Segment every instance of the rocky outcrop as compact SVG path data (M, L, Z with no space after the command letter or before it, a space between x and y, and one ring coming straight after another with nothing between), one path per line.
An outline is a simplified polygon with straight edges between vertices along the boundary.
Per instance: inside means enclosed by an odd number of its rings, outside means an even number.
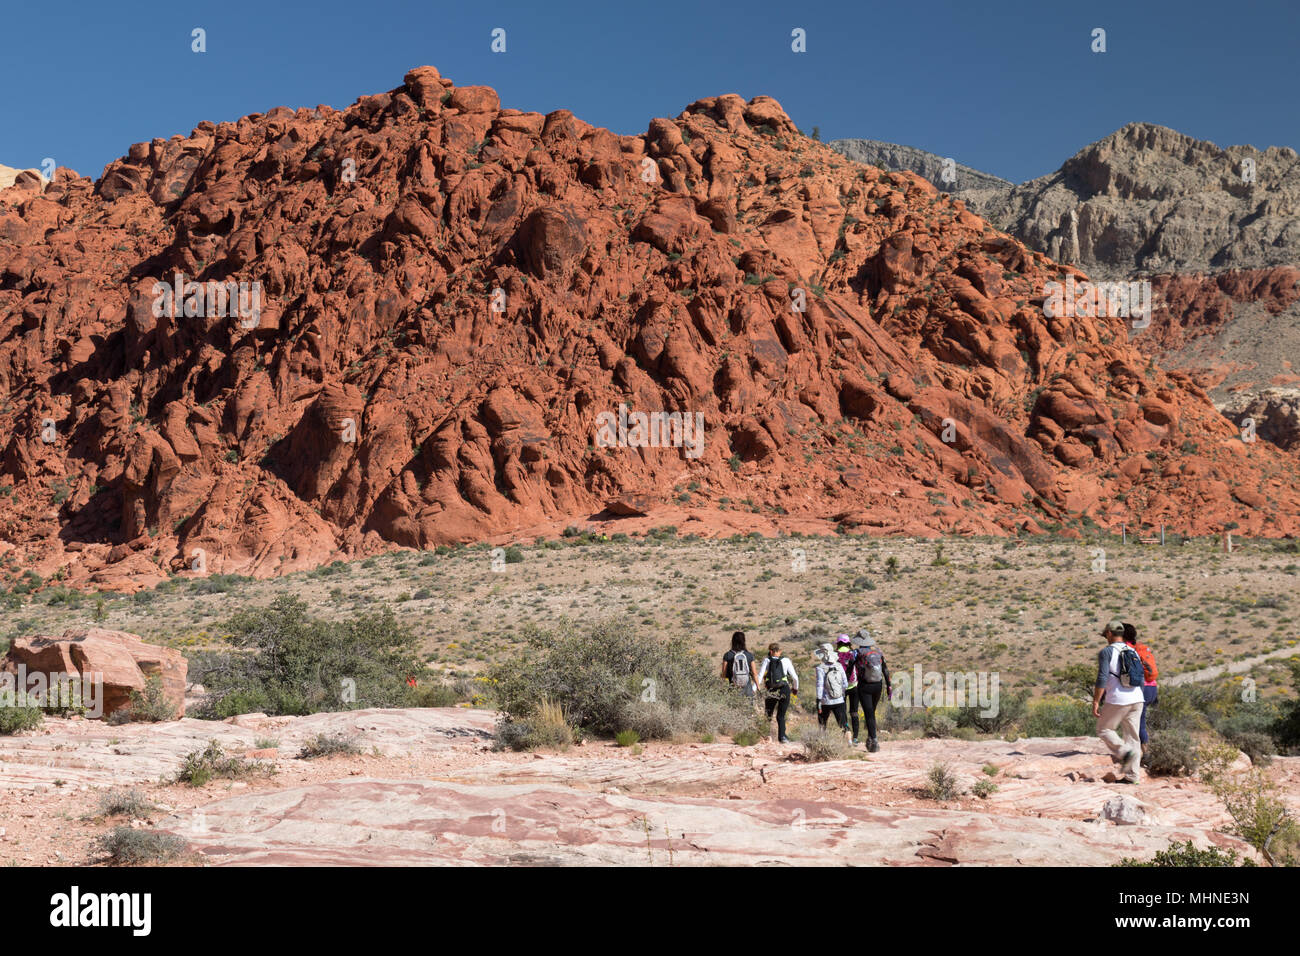
M150 644L133 634L94 627L66 630L62 636L31 635L15 638L0 666L0 670L11 674L44 675L50 687L53 680L76 679L81 682L83 698L90 716L105 717L131 708L133 694L144 691L149 678L158 677L166 700L175 706L175 716L184 716L187 663L179 651ZM90 713L92 708L101 712Z
M95 183L59 169L43 195L0 194L0 430L0 538L26 566L75 586L134 588L176 573L240 572L268 576L396 546L426 548L604 512L611 500L668 501L683 480L697 485L690 508L708 511L728 499L792 521L814 517L874 533L1004 534L1072 520L1138 524L1176 515L1183 531L1203 534L1235 520L1244 535L1300 531L1296 465L1266 445L1246 447L1189 376L1151 370L1119 318L1044 315L1044 285L1076 274L1007 236L915 176L850 163L798 131L771 97L710 96L635 136L618 136L559 110L546 115L502 108L486 87L462 87L424 66L391 91L362 98L346 110L282 108L134 146ZM704 417L699 454L669 440L598 442L600 416L620 409ZM1268 504L1254 509L1227 492L1229 480ZM1188 443L1199 449L1194 469L1179 470Z
M912 147L868 139L841 139L828 142L828 146L853 161L877 166L887 170L914 172L941 192L946 192L965 201L970 208L977 210L997 197L1014 188L1011 182L956 162L952 159Z
M1300 159L1291 147L1270 147L1262 152L1250 146L1220 147L1154 124L1132 123L1080 151L1053 174L1019 185L977 207L989 220L1031 246L1098 277L1268 268L1300 262ZM1077 231L1077 255L1072 246Z
M806 763L798 746L647 742L642 753L592 739L563 753L493 751L491 711L448 708L356 711L295 717L244 715L221 721L186 720L108 727L86 721L49 718L42 729L0 739L0 825L24 842L6 851L46 850L31 822L54 790L82 802L60 807L77 818L93 816L104 788L139 787L166 808L132 823L180 835L207 865L620 863L645 864L791 863L919 866L982 865L1113 865L1126 856L1148 859L1174 842L1232 849L1253 860L1253 850L1226 833L1232 820L1214 794L1196 778L1145 777L1136 787L1106 781L1113 763L1096 738L993 740L884 740L881 751L853 760ZM277 771L203 789L168 782L187 755L212 743ZM343 735L364 751L357 755L303 761L300 746L317 734ZM1277 757L1268 768L1287 807L1297 809L1300 757ZM939 803L922 794L931 767L941 762L952 771L960 795ZM976 780L992 780L996 788L982 799L970 791ZM279 742L275 748L256 747L267 736ZM1243 754L1232 772L1250 767Z

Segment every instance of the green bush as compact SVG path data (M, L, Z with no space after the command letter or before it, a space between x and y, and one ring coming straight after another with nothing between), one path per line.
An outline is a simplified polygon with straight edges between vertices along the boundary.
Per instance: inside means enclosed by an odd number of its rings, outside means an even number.
M1150 774L1172 776L1189 775L1195 772L1197 764L1196 745L1190 733L1182 729L1172 729L1152 734L1145 751L1142 762Z
M176 782L184 782L196 787L203 786L214 778L234 779L257 773L274 773L274 765L267 763L249 761L237 756L227 756L222 747L216 740L212 740L204 750L196 750L187 754L177 775Z
M533 716L534 701L545 698L560 706L572 726L606 737L631 728L644 740L707 732L732 734L756 726L757 717L752 703L719 679L712 664L681 639L657 640L635 632L631 624L613 620L596 622L583 630L568 622L552 633L526 628L526 649L492 671L500 709L511 719L526 720Z
M1089 736L1095 734L1095 721L1088 703L1063 695L1058 695L1031 701L1028 705L1026 714L1021 723L1023 737L1064 737Z
M1028 695L1023 693L1002 693L999 688L997 713L989 716L984 716L982 707L965 707L957 711L956 718L958 727L969 727L983 734L999 734L1009 729L1025 717L1028 707Z
M1125 858L1115 865L1125 867L1251 867L1255 865L1252 860L1240 858L1235 850L1222 851L1214 847L1203 849L1197 849L1192 841L1188 840L1184 843L1174 843L1166 850L1158 851L1150 861L1140 861L1134 858Z
M11 735L39 727L43 722L43 713L38 707L27 707L0 705L0 735Z
M924 720L924 733L926 737L935 738L948 738L954 736L958 727L955 708L935 708L926 710Z
M957 777L945 763L934 763L929 770L922 791L923 796L938 801L948 801L957 798L961 792Z
M129 716L131 720L143 722L156 722L169 721L176 718L178 708L175 703L168 699L164 691L162 677L154 673L146 677L144 691L131 691L129 697Z
M495 735L497 749L509 749L517 751L533 750L541 748L565 750L575 741L573 729L562 707L554 701L543 698L525 714L507 715L498 722Z
M640 736L638 732L634 730L624 730L615 734L615 740L619 747L630 747L640 741Z
M818 726L805 725L798 733L797 738L803 746L805 758L811 762L818 762L850 759L855 755L850 742L842 731L829 729Z
M209 658L197 678L210 693L200 712L219 718L258 711L274 715L299 715L364 707L411 707L417 696L406 680L424 670L416 661L416 638L397 621L390 608L344 621L326 621L308 617L306 603L289 595L280 595L269 607L237 613L226 626L237 652Z

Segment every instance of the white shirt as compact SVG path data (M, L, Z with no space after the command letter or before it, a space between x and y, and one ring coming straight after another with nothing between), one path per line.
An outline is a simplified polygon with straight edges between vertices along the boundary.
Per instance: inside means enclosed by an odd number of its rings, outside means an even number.
M1109 653L1109 660L1106 665L1108 674L1104 688L1105 692L1104 701L1109 704L1124 705L1144 702L1143 686L1125 687L1119 683L1120 652L1129 645L1122 641L1117 641L1108 645L1101 653Z
M775 659L783 665L784 674L790 680L792 692L798 692L798 677L793 664L789 658L783 657ZM763 658L758 671L758 683L760 687L766 687L764 681L770 656Z

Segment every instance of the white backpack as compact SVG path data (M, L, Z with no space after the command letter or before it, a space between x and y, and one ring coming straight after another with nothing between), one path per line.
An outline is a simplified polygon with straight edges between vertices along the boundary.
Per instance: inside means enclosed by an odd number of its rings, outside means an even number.
M739 687L748 687L750 680L750 657L746 651L736 651L733 657L732 666L732 682Z
M826 699L834 699L844 697L848 685L842 668L836 663L825 664L826 670L824 681L824 694Z

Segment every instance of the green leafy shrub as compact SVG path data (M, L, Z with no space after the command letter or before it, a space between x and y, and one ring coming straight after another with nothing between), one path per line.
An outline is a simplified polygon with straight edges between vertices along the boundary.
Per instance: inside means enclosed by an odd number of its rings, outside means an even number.
M581 629L570 622L549 633L530 627L525 630L526 649L492 670L499 706L509 719L527 720L533 716L534 701L545 698L559 705L572 726L607 738L622 730L636 730L643 740L709 732L732 734L755 726L757 719L752 703L719 680L712 664L681 639L658 640L639 634L626 622L605 620Z
M615 734L615 740L619 747L630 747L640 741L640 736L638 732L634 730L624 730Z
M144 691L131 690L129 697L129 705L127 711L131 720L143 722L156 722L169 721L176 718L178 707L165 695L161 675L151 674L146 677Z
M1152 775L1163 775L1172 776L1189 775L1195 772L1197 764L1197 748L1190 733L1182 729L1172 729L1157 733L1153 733L1145 751L1142 763Z
M961 792L957 778L948 765L941 763L934 763L927 773L926 781L922 788L922 796L938 801L949 801L957 798Z
M215 778L234 779L253 774L274 772L274 766L268 763L246 760L240 756L226 755L222 747L216 740L212 740L204 750L195 750L186 755L178 772L176 780L199 788Z
M43 722L43 715L41 710L35 707L0 705L0 735L11 735L39 727Z
M562 706L554 701L543 698L527 712L504 716L497 724L495 736L497 749L509 749L517 751L535 750L540 748L566 750L574 741L574 731Z
M1125 858L1115 865L1125 867L1250 867L1255 865L1253 861L1241 858L1235 850L1222 851L1215 847L1198 849L1190 839L1184 843L1172 843L1168 849L1160 851L1149 861L1140 861L1134 858Z
M1029 702L1026 714L1021 723L1023 735L1027 737L1062 737L1089 736L1095 733L1095 721L1088 703L1062 695L1055 695Z
M291 595L280 595L269 607L237 613L226 626L237 652L209 657L197 678L209 690L209 698L200 710L204 715L223 718L242 713L263 712L273 715L298 715L363 707L410 707L417 697L406 679L423 671L415 659L417 643L411 632L399 624L390 608L344 621L324 621L307 616L307 604Z

